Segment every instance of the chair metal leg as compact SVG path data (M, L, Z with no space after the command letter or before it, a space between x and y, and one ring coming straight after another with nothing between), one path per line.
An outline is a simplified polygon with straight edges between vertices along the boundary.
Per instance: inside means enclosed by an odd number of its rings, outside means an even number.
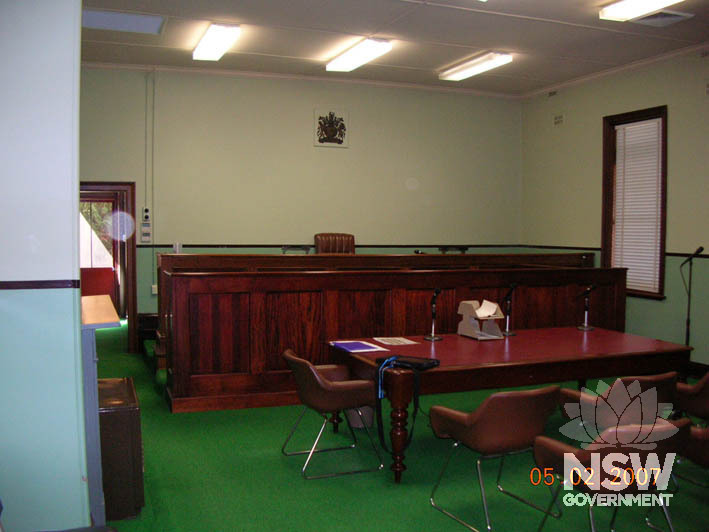
M312 446L309 450L286 452L286 447L291 438L301 421L308 407L305 407L293 427L282 447L282 453L287 456L307 454L307 458L301 472L303 477L308 480L314 479L327 478L352 474L377 471L383 469L383 462L369 430L364 423L363 417L360 409L355 409L362 422L371 445L378 459L378 466L374 468L348 471L344 471L308 476L306 472L314 453L352 449L356 447L357 438L347 418L348 427L353 440L352 445L321 449L317 449L318 444L327 425L328 421L327 416L323 415L324 420Z
M531 448L511 453L507 453L504 455L500 456L500 463L496 482L498 491L513 498L518 501L523 503L532 508L542 512L547 512L551 510L551 508L548 510L541 507L536 504L513 493L503 488L500 482L504 464L505 456L515 454L531 452ZM557 512L548 513L553 517L559 519L562 514L562 509L558 502L555 502ZM496 458L500 455L485 457L486 458Z
M596 532L595 524L593 514L593 505L589 504L589 520L590 524L591 532Z
M610 532L615 532L615 528L614 526L618 511L619 507L615 505L613 513L609 526Z
M674 529L670 514L669 513L669 509L662 499L661 501L661 506L663 510L666 521L669 526L670 532L674 532ZM648 511L645 518L646 524L651 529L661 532L663 532L663 529L659 528L650 521L650 515L654 507L651 507Z
M308 410L308 407L304 407L286 439L282 447L282 453L286 456L302 455L311 453L312 449L301 450L297 451L286 451L286 447L291 438L302 420L306 411ZM322 449L318 449L312 452L320 453L318 452L324 452L342 450L353 448L356 446L356 437L351 445ZM327 423L327 418L325 418L325 423Z
M562 489L564 482L557 475L557 487L555 491L553 491L552 498L547 508L544 512L544 516L538 528L537 532L541 532L546 521L549 516L552 515L551 509L557 502L558 497Z
M674 529L669 510L668 506L662 500L661 504L666 520L670 529L670 532L674 532Z
M699 487L705 488L709 488L709 483L699 481L699 480L689 477L681 473L673 472L672 477L677 486L676 478L679 478L690 483Z
M435 500L435 494L438 488L446 470L453 456L459 447L461 442L457 441L454 442L451 450L438 477L436 484L434 486L430 496L430 504L436 509L470 530L474 532L478 532L480 531L471 525L471 524L464 521L452 513L438 505Z
M477 459L476 463L481 494L488 532L492 530L487 503L482 471L481 464L482 457Z
M539 511L545 513L545 517L540 526L539 531L543 527L546 517L550 515L555 518L559 518L562 513L561 507L558 503L558 490L553 495L552 500L548 508L543 508L519 496L504 489L501 485L500 481L503 468L505 455L488 455L486 456L479 456L476 461L476 465L481 496L486 522L486 529L491 532L493 528L491 522L484 483L482 464L482 460L500 459L500 466L498 470L497 481L497 487L499 491ZM455 451L459 446L461 442L454 442L452 450L446 462L432 491L430 500L433 507L457 521L471 530L478 532L472 525L464 521L458 517L437 505L434 498L435 493L438 488L442 478ZM505 453L508 454L516 454L529 451L532 449L526 449L513 453ZM551 511L555 504L558 511L556 512ZM550 485L550 491L553 491Z

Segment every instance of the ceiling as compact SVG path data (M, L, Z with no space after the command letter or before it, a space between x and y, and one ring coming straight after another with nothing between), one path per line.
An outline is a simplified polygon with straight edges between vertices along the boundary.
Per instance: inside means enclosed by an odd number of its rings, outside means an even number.
M166 18L158 35L82 28L82 61L86 64L108 64L244 72L258 74L443 88L516 97L532 95L621 68L692 49L709 51L709 0L686 0L665 10L694 14L691 18L663 27L599 20L598 9L611 2L604 0L380 0L84 0L84 8L146 14L161 15ZM347 73L325 71L326 61L365 36L393 40L393 50L369 64ZM219 62L193 61L191 52L210 23L241 24L241 37ZM439 71L486 51L513 53L514 62L494 70L459 82L439 81Z

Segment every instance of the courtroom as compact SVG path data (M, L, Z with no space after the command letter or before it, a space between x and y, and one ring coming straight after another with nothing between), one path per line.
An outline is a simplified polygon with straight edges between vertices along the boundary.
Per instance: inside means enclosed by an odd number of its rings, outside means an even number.
M4 170L0 273L0 405L0 532L427 531L709 530L709 253L705 252L709 223L709 5L706 0L594 0L527 2L519 0L27 0L0 3L0 41L6 49L2 97Z

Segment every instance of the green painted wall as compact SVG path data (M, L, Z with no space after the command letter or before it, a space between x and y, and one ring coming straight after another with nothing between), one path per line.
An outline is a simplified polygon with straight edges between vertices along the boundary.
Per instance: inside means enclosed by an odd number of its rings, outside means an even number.
M516 244L518 237L520 197L520 102L454 93L336 83L158 71L154 73L84 69L82 73L81 130L81 180L136 180L139 206L153 207L154 244L270 244L286 242L311 242L313 234L323 231L352 232L363 244L489 242ZM350 147L346 149L313 147L314 107L324 104L336 104L349 110Z
M604 116L662 105L668 105L668 193L667 252L690 253L701 244L709 224L709 211L706 207L709 190L707 171L709 167L709 100L706 95L706 84L709 77L709 61L699 51L557 91L555 96L541 95L524 103L522 124L523 186L521 239L524 243L535 244L601 247L601 206L602 120ZM564 114L564 124L553 126L554 116Z
M555 96L541 95L526 102L523 107L523 158L522 241L528 244L601 247L602 140L602 120L604 116L662 105L668 105L668 176L667 253L691 253L700 245L707 245L709 182L709 99L706 95L706 84L709 79L709 60L698 51L559 90ZM680 257L668 257L666 261L666 299L662 301L628 298L627 331L683 343L686 308L686 297L679 272ZM709 365L709 331L703 325L709 318L707 259L697 259L695 263L692 313L693 331L691 344L696 347L692 359ZM564 125L553 126L554 115L564 114Z
M88 525L88 505L86 483L82 478L86 476L80 335L79 290L58 289L54 290L0 290L0 337L2 341L2 370L0 374L0 403L3 407L0 416L0 494L4 507L2 522L8 531L56 530Z
M274 244L272 249L254 248L254 253L280 253L279 243L307 243L321 230L353 232L361 245L395 245L407 243L564 246L584 249L601 247L601 128L603 116L658 105L669 105L668 252L689 253L701 244L709 223L707 168L709 164L709 107L705 92L709 63L697 51L559 90L555 96L542 95L523 101L385 87L191 73L84 69L82 75L82 179L137 181L138 205L152 208L155 244ZM667 298L663 301L628 299L627 330L678 342L683 338L686 297L681 290L677 256L667 258ZM345 150L312 147L312 108L325 102L346 106L350 113L351 147ZM144 248L138 250L138 312L155 312L156 298L149 293L155 281L155 250ZM707 286L701 272L706 259L699 259L695 268L695 360L709 364L708 339L698 328L709 312L701 300ZM554 115L564 115L563 126L553 126ZM244 247L220 252L248 252Z

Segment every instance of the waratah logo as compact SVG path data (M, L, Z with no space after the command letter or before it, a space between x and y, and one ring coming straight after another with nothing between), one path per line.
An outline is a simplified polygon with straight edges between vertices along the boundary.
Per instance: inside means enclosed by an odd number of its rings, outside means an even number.
M568 403L563 407L571 420L559 429L561 433L568 437L586 444L588 448L598 448L621 445L648 450L654 449L657 441L670 437L678 430L653 435L653 428L672 411L672 403L658 403L656 387L641 392L641 385L636 379L626 387L618 378L611 387L600 381L596 393L584 387L580 403ZM637 427L636 432L624 430L619 435L614 431L610 431L601 437L606 428L630 425Z

